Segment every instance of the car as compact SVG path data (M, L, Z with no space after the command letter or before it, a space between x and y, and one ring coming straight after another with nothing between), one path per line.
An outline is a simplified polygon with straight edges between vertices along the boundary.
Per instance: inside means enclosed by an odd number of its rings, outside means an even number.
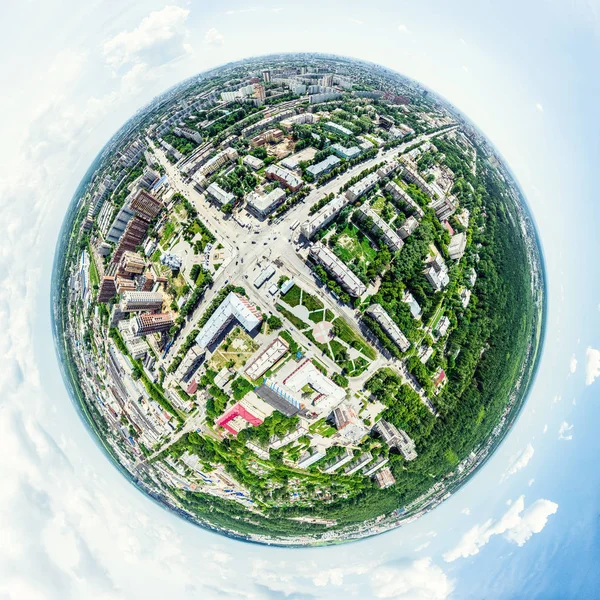
M224 281L224 285L228 284L229 283L229 279L227 279Z

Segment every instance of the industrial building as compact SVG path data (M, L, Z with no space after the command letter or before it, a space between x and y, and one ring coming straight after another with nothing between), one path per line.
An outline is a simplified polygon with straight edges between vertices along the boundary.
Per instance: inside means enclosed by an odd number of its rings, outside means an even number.
M255 393L268 404L286 416L291 417L298 413L302 408L301 403L288 391L275 381L268 378L266 378L261 386L255 389Z

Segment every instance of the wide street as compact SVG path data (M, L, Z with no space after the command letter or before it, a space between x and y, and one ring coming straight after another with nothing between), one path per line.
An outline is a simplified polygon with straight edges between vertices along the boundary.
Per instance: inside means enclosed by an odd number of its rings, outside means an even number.
M270 224L266 221L260 222L244 209L231 216L226 216L188 181L183 177L178 168L167 159L162 149L155 148L155 154L164 168L171 187L189 199L198 211L199 217L216 237L215 245L221 242L228 256L215 275L212 286L206 291L202 300L186 321L176 339L161 362L167 367L199 319L220 289L226 284L242 285L246 289L249 299L261 308L262 312L277 313L275 297L266 292L267 284L259 291L251 284L262 270L275 260L279 266L279 273L293 278L311 293L319 297L325 305L337 314L341 313L356 327L356 310L338 301L318 286L312 271L300 255L299 230L293 231L289 228L296 221L303 222L310 217L310 209L313 204L330 193L338 194L343 186L355 176L379 163L393 159L407 147L432 138L448 130L422 135L411 141L388 150L380 150L376 156L355 166L322 186L312 189L306 198ZM401 361L385 359L381 356L372 363L367 371L353 381L353 386L362 384L378 367L387 366L393 367L418 394L429 409L431 403L423 394L423 390L409 373ZM340 367L316 348L311 341L299 332L284 318L287 328L292 330L302 344L314 350L316 356L333 372L340 372Z

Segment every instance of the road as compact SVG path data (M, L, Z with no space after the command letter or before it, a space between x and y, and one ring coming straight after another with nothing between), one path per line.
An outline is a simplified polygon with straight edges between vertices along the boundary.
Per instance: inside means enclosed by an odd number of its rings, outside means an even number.
M298 251L294 239L299 233L291 231L290 226L297 220L303 223L310 215L310 209L314 203L330 193L336 194L353 177L379 163L395 158L408 146L430 139L447 132L450 128L443 131L422 135L411 141L388 150L381 149L375 157L357 165L334 179L317 188L313 188L306 198L270 224L266 222L259 223L255 218L247 215L243 209L237 213L239 220L249 223L247 227L242 225L232 216L227 217L190 183L184 179L177 167L168 160L161 149L155 149L155 154L164 168L172 188L189 199L197 209L201 220L206 224L226 250L228 257L215 276L213 284L206 292L202 300L187 319L178 336L162 362L166 366L171 362L199 318L221 288L227 283L244 286L250 299L258 305L263 312L276 312L275 299L267 292L270 282L265 283L259 291L253 286L253 281L262 269L275 259L282 264L281 271L286 272L320 298L328 308L333 308L337 314L342 313L352 323L356 323L356 310L337 302L317 286L311 270L302 258L306 251ZM327 366L337 372L339 368L333 368L334 362ZM309 340L301 336L308 345ZM250 229L252 223L256 231Z

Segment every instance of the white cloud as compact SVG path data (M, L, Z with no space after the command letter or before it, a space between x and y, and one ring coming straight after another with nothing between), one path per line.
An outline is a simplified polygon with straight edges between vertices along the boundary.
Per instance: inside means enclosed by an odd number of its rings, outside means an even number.
M574 374L576 370L577 366L577 362L578 362L574 354L573 355L570 360L569 365L569 369L571 374Z
M500 481L502 482L527 466L534 454L534 449L530 442L524 449L510 459L510 463L509 466L502 475Z
M247 13L256 12L262 9L259 8L261 7L247 7L249 8L239 9L231 9L226 11L225 14L228 15L242 14ZM277 9L273 9L274 11Z
M462 509L461 514L463 514L469 516L471 513L471 509L469 507L465 507L467 508Z
M469 71L468 67L465 64L464 66L463 64L462 69L465 73L468 73Z
M364 25L364 21L361 20L356 18L350 17L349 16L349 21L355 24L360 25Z
M371 581L372 591L375 598L399 600L442 600L450 596L454 588L454 584L448 577L441 568L432 563L430 557L412 561L390 563L378 567L371 573Z
M534 477L533 479L532 477L528 482L528 487L531 487L535 481Z
M558 435L558 439L561 440L569 441L573 439L573 436L571 432L573 428L573 425L569 425L566 421L563 421L559 428Z
M115 71L124 66L139 63L147 63L150 67L165 64L190 52L191 48L186 42L186 34L185 23L191 11L177 6L166 6L161 10L152 12L142 20L136 28L130 31L123 31L104 42L103 53L107 64Z
M410 31L408 27L404 24L400 24L398 27L398 30L403 33L409 33Z
M533 534L541 532L547 522L548 517L557 512L558 504L545 499L538 499L525 510L524 495L517 499L499 520L490 519L481 525L476 525L464 534L456 546L442 556L448 562L452 562L460 558L465 558L478 554L481 548L487 544L493 536L501 535L510 542L521 546L525 544Z
M535 106L536 110L542 113L544 112L544 108L543 108L542 104L538 103Z
M224 44L224 36L215 28L210 28L206 33L204 39L205 44L213 46L220 46Z
M547 433L548 429L548 424L545 424L543 428L543 432L544 434Z
M588 347L586 351L586 385L591 385L600 375L600 350Z
M462 45L466 46L467 44L467 43L463 38L459 38L461 39L459 40Z

